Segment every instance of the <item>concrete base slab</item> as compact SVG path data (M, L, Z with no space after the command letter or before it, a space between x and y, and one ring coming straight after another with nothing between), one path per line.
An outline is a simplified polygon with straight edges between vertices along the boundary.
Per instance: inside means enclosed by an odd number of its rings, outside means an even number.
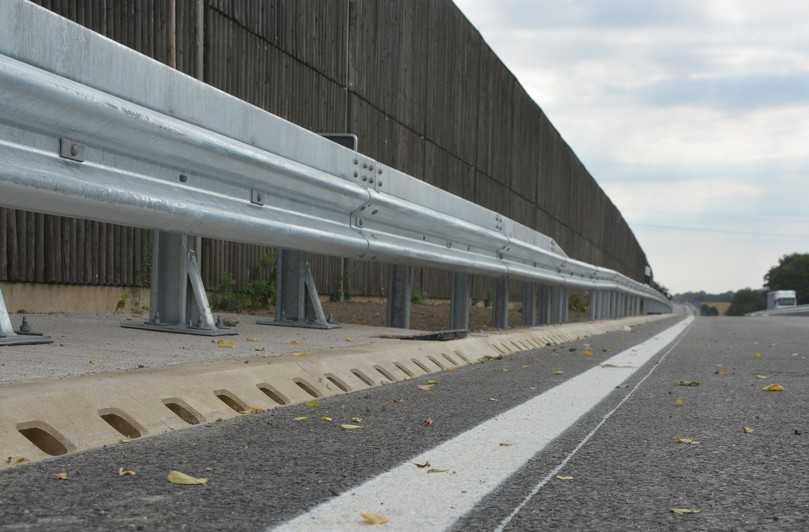
M329 323L324 324L312 321L282 320L267 319L265 320L256 320L257 325L286 327L318 329L332 329L341 328L341 324Z
M238 335L240 333L235 329L215 329L211 330L205 329L200 329L168 325L158 325L146 322L140 322L134 321L125 321L121 323L121 327L148 331L190 335L214 337Z
M31 346L3 350L2 364L15 376L60 376L85 374L68 378L43 378L0 386L0 456L13 458L0 464L0 468L61 454L93 448L227 418L414 378L479 362L487 357L507 355L617 330L669 317L631 317L623 320L568 324L475 335L459 340L417 342L378 338L379 334L403 333L400 329L349 326L339 332L259 327L247 320L240 327L245 340L211 339L190 336L152 335L118 327L116 320L65 318L42 324L59 332L54 346ZM129 370L88 374L86 366L73 366L64 359L88 361L105 369L127 363ZM286 343L268 341L267 331L287 331ZM194 363L176 364L174 354L183 352L193 355L179 358ZM148 360L154 367L135 366L137 360ZM24 357L10 358L5 355L26 352ZM266 354L267 345L280 352ZM355 337L344 336L350 331Z

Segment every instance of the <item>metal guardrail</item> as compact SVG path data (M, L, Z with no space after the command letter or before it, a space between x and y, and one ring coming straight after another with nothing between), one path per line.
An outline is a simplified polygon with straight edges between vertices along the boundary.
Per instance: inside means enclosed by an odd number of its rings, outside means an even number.
M779 316L809 316L809 305L802 305L793 307L759 311L747 314L747 316L754 317Z
M0 205L154 229L179 235L194 235L396 264L393 286L408 286L407 266L430 266L455 272L589 290L604 295L602 304L593 306L593 318L647 311L670 312L672 306L662 294L617 272L569 258L554 240L507 218L330 141L168 67L24 0L0 1ZM180 328L218 329L205 309L193 275L195 261L179 255L163 265L182 277L153 278L153 298L165 299L154 287L168 290L190 274L191 287L170 295L175 304L161 303ZM193 254L193 244L177 239L172 247ZM160 322L158 304L153 302L152 321ZM465 299L464 277L455 283ZM301 296L294 303L305 307L311 299ZM188 316L182 306L198 308Z

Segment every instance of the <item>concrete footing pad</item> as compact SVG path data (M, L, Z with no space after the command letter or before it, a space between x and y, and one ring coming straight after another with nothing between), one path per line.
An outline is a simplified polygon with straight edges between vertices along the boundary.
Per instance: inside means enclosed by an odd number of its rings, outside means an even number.
M210 422L409 379L476 363L486 357L506 355L575 340L661 319L668 316L646 316L620 320L564 324L477 335L451 341L382 340L364 345L349 345L271 357L254 357L151 369L147 368L0 385L0 468L162 433Z

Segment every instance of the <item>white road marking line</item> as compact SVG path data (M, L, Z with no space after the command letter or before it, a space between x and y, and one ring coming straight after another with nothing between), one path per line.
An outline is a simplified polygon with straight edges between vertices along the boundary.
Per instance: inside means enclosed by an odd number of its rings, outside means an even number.
M611 357L607 362L617 367L596 366L525 402L387 471L277 527L279 531L368 530L360 521L360 512L378 513L388 517L385 531L446 530L462 516L472 510L479 501L526 464L532 458L608 395L642 366L677 338L694 320L690 316L646 341ZM449 471L441 473L428 473L414 464L428 462L435 468ZM512 446L499 446L506 441Z
M650 369L619 402L615 407L606 414L599 422L574 448L562 461L543 478L508 516L500 522L494 532L502 532L505 528L531 499L538 494L541 489L553 478L560 473L567 464L578 452L597 432L615 412L617 412L622 406L661 364L667 357L681 342L685 337L684 333L673 343ZM693 316L688 317L688 326L693 320Z

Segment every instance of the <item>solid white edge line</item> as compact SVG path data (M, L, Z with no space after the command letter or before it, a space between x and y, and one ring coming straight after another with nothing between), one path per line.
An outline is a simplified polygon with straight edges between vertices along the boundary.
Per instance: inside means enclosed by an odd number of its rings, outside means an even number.
M360 520L360 511L382 514L391 519L384 528L389 531L438 530L449 529L461 518L474 509L479 502L509 479L555 439L562 434L643 366L674 342L694 319L687 317L652 337L504 412L486 420L466 431L379 474L277 526L276 530L289 531L316 530L367 530ZM430 474L412 464L427 461L443 472ZM499 444L506 441L513 444L505 448Z
M566 457L543 478L508 516L502 520L494 532L502 532L505 528L533 497L537 495L542 488L553 478L560 473L567 464L578 452L583 446L587 444L598 431L622 406L665 360L672 351L677 348L685 337L693 322L693 317L691 321L672 345L652 366L647 374L642 377L625 396L621 399L617 405L606 414L603 417L599 422L574 448Z

